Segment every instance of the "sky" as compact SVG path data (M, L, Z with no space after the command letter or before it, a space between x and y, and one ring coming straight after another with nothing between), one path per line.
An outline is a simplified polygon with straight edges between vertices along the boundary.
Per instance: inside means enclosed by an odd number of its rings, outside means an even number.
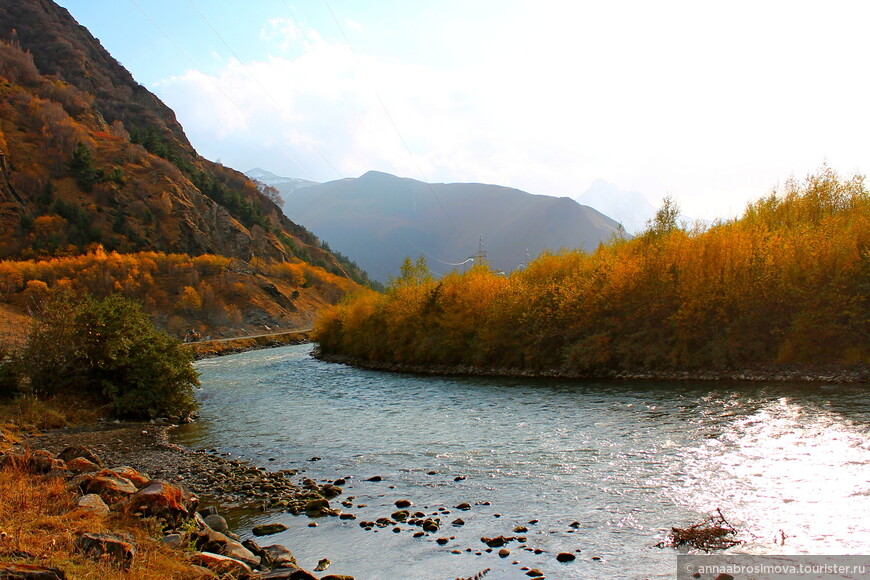
M192 143L202 155L244 172L257 166L283 176L326 182L375 170L432 182L483 182L513 187L537 194L577 197L598 177L624 190L640 191L656 207L669 194L687 215L704 219L737 216L747 204L793 177L801 179L826 164L845 176L868 171L870 121L866 93L870 60L870 3L859 1L776 1L570 0L58 0L142 84L174 110Z

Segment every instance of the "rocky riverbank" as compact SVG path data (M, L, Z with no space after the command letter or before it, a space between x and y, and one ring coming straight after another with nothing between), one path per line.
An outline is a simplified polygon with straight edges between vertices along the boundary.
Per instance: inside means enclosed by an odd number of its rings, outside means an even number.
M158 518L163 529L165 543L176 547L189 546L196 550L188 555L191 566L189 578L228 578L316 580L316 576L300 568L289 549L281 545L261 546L252 540L240 541L220 514L236 507L255 507L264 511L279 510L316 517L338 515L328 501L342 492L337 486L305 480L299 486L290 479L297 474L294 470L273 472L205 451L188 451L168 441L169 424L104 422L86 426L56 430L29 437L24 444L0 454L0 465L16 467L35 474L45 474L66 479L67 488L81 494L78 505L105 512L137 513ZM120 567L127 568L136 548L120 534L98 534L81 540L89 545L80 549L117 559ZM286 528L278 523L250 530L255 536L276 534ZM30 564L9 563L15 573L24 573ZM330 574L320 579L352 580L351 576ZM56 577L65 577L60 570Z
M564 369L551 369L541 370L516 368L483 367L468 365L417 365L363 360L348 356L322 353L317 346L311 355L323 361L343 364L371 370L424 375L445 375L550 378L581 380L640 380L663 381L737 381L822 383L829 384L870 384L870 365L824 366L781 365L750 368L739 370L678 370L633 372L612 372L600 374L587 374Z
M170 424L104 421L87 426L55 430L28 439L27 446L57 456L71 447L88 449L101 458L103 465L134 465L137 473L147 474L146 479L173 482L198 497L195 543L199 550L238 560L249 567L250 572L234 563L197 555L192 561L195 565L233 573L229 577L277 580L290 568L291 552L285 547L260 546L251 540L240 542L233 532L256 536L280 532L287 528L278 522L253 530L230 530L220 514L237 508L254 509L268 513L288 512L313 518L333 516L350 524L362 534L384 531L409 534L419 541L432 542L435 549L447 549L454 554L492 555L505 559L531 577L543 577L544 573L532 564L524 565L524 552L539 562L542 555L558 563L572 562L580 551L552 553L533 544L527 533L533 531L539 520L534 519L521 526L508 523L510 519L492 511L490 502L460 503L454 506L415 506L377 476L357 481L357 485L384 485L394 507L366 517L356 510L370 511L343 492L342 486L354 487L352 481L317 482L294 470L271 471L218 454L215 450L188 450L169 442ZM478 517L486 513L491 517L493 534L463 546L456 535L469 517ZM188 543L181 525L167 531L168 541ZM558 533L573 534L580 524L573 521ZM319 580L349 580L350 576L326 575ZM293 579L317 578L302 570ZM276 562L283 562L278 569L268 569ZM466 477L449 475L458 482ZM592 561L601 559L590 554Z
M233 339L209 340L187 344L197 360L222 356L256 350L306 343L311 341L311 334L309 330L305 330Z

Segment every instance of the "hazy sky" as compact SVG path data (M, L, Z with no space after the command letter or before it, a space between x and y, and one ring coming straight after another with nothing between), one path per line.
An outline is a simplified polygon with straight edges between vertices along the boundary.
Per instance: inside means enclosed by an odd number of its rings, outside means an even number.
M654 205L670 193L690 216L708 218L733 214L792 175L802 178L825 162L845 175L868 170L870 115L866 89L870 58L870 2L732 1L354 0L58 0L143 84L173 108L195 147L206 157L243 171L259 166L280 175L323 181L359 175L370 169L431 181L496 183L540 194L577 197L598 177L645 195Z

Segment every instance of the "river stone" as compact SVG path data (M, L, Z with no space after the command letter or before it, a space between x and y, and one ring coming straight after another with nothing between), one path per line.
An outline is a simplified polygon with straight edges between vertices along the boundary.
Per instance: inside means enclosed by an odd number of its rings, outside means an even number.
M87 494L78 499L77 505L78 507L82 507L99 515L104 516L108 515L110 510L108 506L98 494Z
M58 454L58 458L67 461L80 457L88 460L99 466L102 466L102 461L93 451L86 447L82 446L69 446Z
M355 580L353 576L347 575L334 575L330 574L330 575L323 576L320 580Z
M543 577L544 573L539 569L534 568L525 573L527 576L532 577Z
M129 466L120 466L112 468L112 471L125 478L131 481L137 488L141 488L147 485L151 480L147 473L143 473Z
M85 479L82 485L83 491L87 493L96 493L109 503L113 503L118 500L135 494L137 490L131 481L107 469L103 469L90 477Z
M556 557L557 561L564 563L573 561L577 558L575 555L567 552L561 552Z
M194 534L194 541L197 548L203 552L214 553L237 559L251 566L256 567L260 565L260 557L255 555L252 551L248 549L239 542L222 533L216 531L207 526L201 516L197 513L195 517L196 524L200 528Z
M55 457L51 452L44 450L38 450L31 453L27 461L29 471L36 474L47 474L55 470L66 470L65 461Z
M56 568L50 568L26 564L8 563L0 563L0 578L11 580L66 580L65 572Z
M493 538L481 537L481 541L490 547L494 548L503 546L511 540L503 536L498 536Z
M400 499L395 502L396 507L401 509L409 507L412 505L412 502L406 499Z
M75 541L76 548L85 554L97 558L106 557L117 565L125 569L129 568L134 557L135 551L134 547L130 544L111 534L101 533L81 533Z
M314 569L314 571L318 571L318 572L326 570L331 564L331 563L330 559L324 558L320 560L319 561L317 565Z
M228 524L224 518L218 514L210 514L204 517L205 523L211 528L216 531L226 534L229 530Z
M186 492L174 484L160 480L151 480L148 485L134 493L129 500L129 509L133 512L141 512L146 515L163 519L174 524L178 524L194 512L198 503L198 498Z
M456 508L455 509L466 511L470 510L471 508L470 504L463 502L454 507Z
M95 463L83 457L77 457L66 461L66 468L73 473L78 474L96 472L101 468Z
M501 548L498 552L499 557L504 558L508 557L511 553L509 549L505 548Z
M262 548L261 557L267 561L270 568L291 567L298 568L298 563L291 551L282 545L270 545Z
M324 515L329 509L329 504L328 500L320 498L322 499L316 499L309 501L305 504L304 510L306 514L312 517L318 517Z
M244 562L223 555L207 552L197 552L191 558L191 563L208 568L221 576L229 575L232 577L249 577L252 573L252 568Z
M286 525L279 523L269 523L256 526L252 529L252 533L256 536L261 536L270 535L282 532L288 529ZM209 519L206 519L207 524Z
M400 510L391 514L391 518L396 521L403 522L407 520L410 516L409 510Z
M422 525L423 530L427 532L436 532L439 528L439 523L432 519L426 519Z
M320 493L327 499L331 499L340 495L344 492L342 488L332 484L326 484L320 487Z

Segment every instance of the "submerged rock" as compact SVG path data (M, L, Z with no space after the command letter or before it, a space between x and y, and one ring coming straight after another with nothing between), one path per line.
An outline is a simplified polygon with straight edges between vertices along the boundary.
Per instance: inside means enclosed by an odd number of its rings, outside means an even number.
M256 526L252 529L252 533L256 536L261 536L270 535L282 532L288 529L287 525L275 522L277 523L270 523Z

